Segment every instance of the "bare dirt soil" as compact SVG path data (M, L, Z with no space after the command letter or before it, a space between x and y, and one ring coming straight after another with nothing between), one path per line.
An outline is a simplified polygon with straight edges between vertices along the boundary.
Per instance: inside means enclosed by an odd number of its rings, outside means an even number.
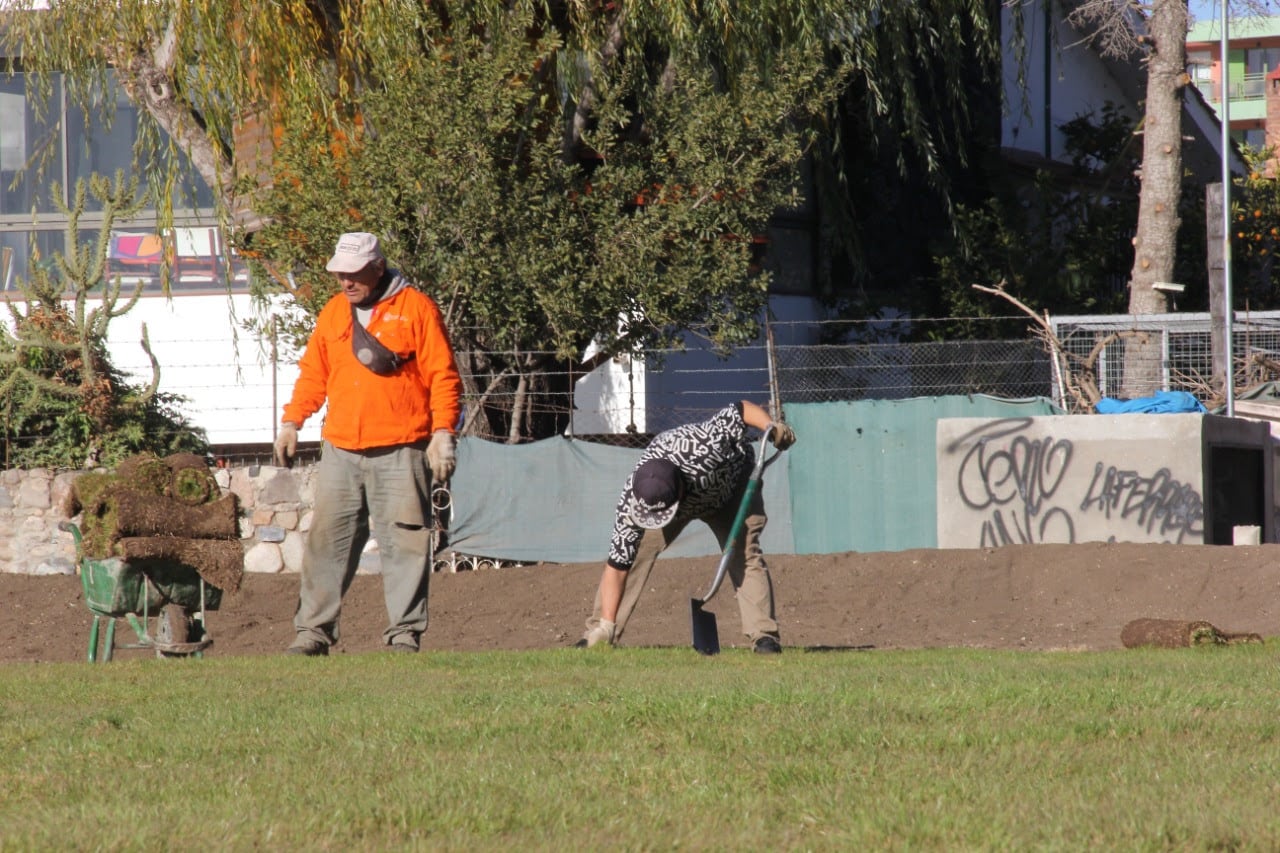
M1226 632L1257 632L1269 641L1280 633L1280 546L1199 546L1089 543L1078 545L1037 545L968 550L931 550L823 555L774 555L769 557L784 648L806 649L968 647L1049 650L1118 650L1123 626L1135 618L1206 620ZM423 649L457 651L544 649L570 645L580 637L600 573L600 564L538 565L432 576L429 626ZM0 573L0 663L84 660L91 620L76 576L31 576ZM248 575L239 593L225 596L219 610L209 613L210 656L278 654L289 644L299 580L297 575ZM689 598L704 593L715 572L717 557L661 560L621 642L627 646L689 646ZM358 576L347 596L342 617L343 638L333 653L376 653L386 619L379 576ZM731 588L728 582L706 609L717 614L722 646L745 645ZM120 650L116 658L154 654L144 650ZM134 637L125 623L120 623L117 639Z

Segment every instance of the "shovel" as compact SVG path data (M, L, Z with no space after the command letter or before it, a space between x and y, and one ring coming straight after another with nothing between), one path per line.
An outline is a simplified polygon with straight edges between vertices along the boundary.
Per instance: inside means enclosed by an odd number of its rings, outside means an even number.
M759 489L765 466L779 455L781 451L775 451L766 461L766 444L768 437L768 432L762 437L755 466L749 478L735 518L729 532L716 574L708 591L702 598L692 598L690 605L693 648L707 656L718 654L720 650L715 614L701 609L715 595L722 583L736 548L736 543L745 523L748 508Z

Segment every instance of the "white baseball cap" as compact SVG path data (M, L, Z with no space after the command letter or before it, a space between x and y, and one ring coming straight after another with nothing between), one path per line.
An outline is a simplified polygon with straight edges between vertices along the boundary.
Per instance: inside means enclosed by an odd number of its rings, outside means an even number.
M342 234L339 238L333 255L326 265L327 271L335 273L356 273L370 264L384 259L377 236L366 232L350 232Z

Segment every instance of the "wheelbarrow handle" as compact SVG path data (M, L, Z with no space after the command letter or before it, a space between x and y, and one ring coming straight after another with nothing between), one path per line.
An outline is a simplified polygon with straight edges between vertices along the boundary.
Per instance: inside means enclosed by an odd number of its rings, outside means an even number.
M82 536L79 527L73 522L64 519L58 522L57 526L60 531L69 532L72 534L77 550L82 546Z
M735 550L738 537L742 530L751 504L760 487L764 469L784 452L776 449L771 455L767 455L767 443L770 431L766 430L760 441L760 445L755 465L750 476L734 520L729 532L717 571L709 590L702 598L697 600L701 604L705 604L716 594L722 583Z

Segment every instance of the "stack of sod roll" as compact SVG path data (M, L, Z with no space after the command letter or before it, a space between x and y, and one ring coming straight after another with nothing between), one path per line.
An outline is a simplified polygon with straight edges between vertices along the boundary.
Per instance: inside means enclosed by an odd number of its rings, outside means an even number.
M64 511L68 518L83 512L81 523L83 557L95 559L119 558L131 563L181 565L195 570L209 585L227 592L237 592L243 577L243 549L239 541L238 503L234 493L223 496L210 468L200 455L179 452L162 458L143 453L122 460L113 471L84 473L73 482Z

